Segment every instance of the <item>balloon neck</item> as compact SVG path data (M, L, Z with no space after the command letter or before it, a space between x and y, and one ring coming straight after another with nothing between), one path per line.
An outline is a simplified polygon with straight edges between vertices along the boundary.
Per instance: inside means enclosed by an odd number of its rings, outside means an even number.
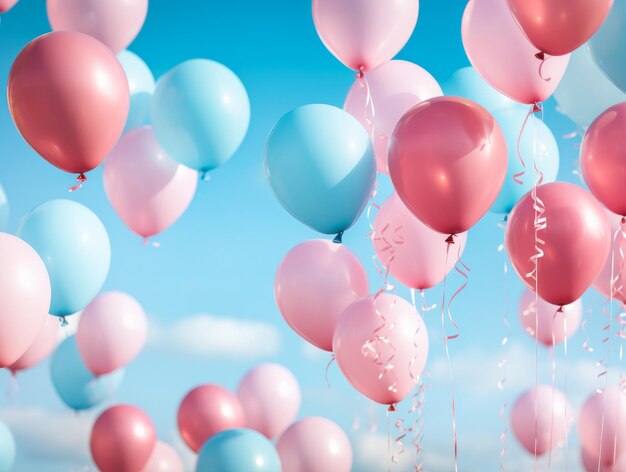
M389 412L395 412L396 410L395 404L390 404L387 410Z
M60 317L60 323L61 327L65 327L69 324L67 320L65 315Z
M557 313L564 313L564 306L562 305L557 309Z
M8 369L13 380L17 378L17 370L14 369L9 367Z
M446 238L445 242L450 245L451 244L455 244L454 237L456 235L451 234Z
M359 79L363 79L365 74L364 73L364 66L360 66L358 69L358 71L355 75L356 78Z
M211 179L209 172L210 171L202 170L200 174L200 177L201 181L206 182L210 181Z
M535 113L541 112L543 109L542 105L536 102L536 103L533 104L532 112Z
M67 189L69 192L73 192L81 188L82 188L82 183L86 181L87 177L82 172L77 176L76 181L79 183Z
M538 60L543 61L547 58L545 56L545 52L541 51L537 53L536 52L535 56Z
M622 216L620 223L622 227L623 226L626 225L626 216Z
M505 225L508 221L509 217L510 214L508 213L504 215L502 219L502 223L505 223Z
M338 232L336 236L334 237L333 242L334 243L338 244L342 244L343 230L339 232Z

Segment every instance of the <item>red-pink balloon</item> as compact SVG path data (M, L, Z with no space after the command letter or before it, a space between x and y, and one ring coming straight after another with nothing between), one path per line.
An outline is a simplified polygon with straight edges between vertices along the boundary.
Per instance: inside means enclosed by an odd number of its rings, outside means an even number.
M47 0L47 12L49 21L54 31L76 31L92 36L106 45L116 54L127 48L139 33L146 19L148 8L148 0Z
M49 356L54 350L59 342L60 324L59 318L55 316L50 315L45 318L44 323L35 339L27 350L20 356L21 357L8 367L13 372L29 369L38 364Z
M161 441L157 441L148 462L141 472L184 472L184 465L178 453L169 445Z
M275 298L279 310L291 328L307 341L324 350L331 351L333 335L337 321L345 308L356 300L369 294L369 285L366 273L357 257L344 245L325 240L317 239L302 243L295 247L285 256L276 273L274 287Z
M145 238L158 234L173 224L187 209L193 198L197 187L198 175L197 171L179 164L164 151L156 139L151 127L146 126L126 133L115 146L106 161L104 167L104 186L107 197L117 214L132 231Z
M277 444L277 449L280 457L283 472L350 472L352 468L352 461L353 457L351 445L344 431L332 421L321 417L307 417L293 424L282 434Z
M395 404L404 399L415 387L418 376L422 373L427 361L429 344L427 328L417 311L409 302L395 295L384 293L377 296L370 296L352 303L344 312L338 322L333 339L333 350L338 365L349 382L360 392L369 398L381 404ZM393 369L385 370L388 363L393 364Z
M620 458L615 464L609 465L604 464L600 463L600 466L598 470L598 458L590 454L583 449L581 449L581 460L586 472L622 472L626 470L626 456Z
M462 27L462 37L465 50L472 65L483 78L496 89L518 102L530 104L543 101L551 96L563 76L569 60L569 55L551 57L543 63L535 57L537 50L528 40L517 24L504 0L469 0L463 16Z
M458 97L437 97L423 101L404 115L395 129L389 148L389 168L392 181L398 195L411 212L425 224L434 230L446 234L458 234L466 231L476 223L491 206L497 197L505 179L507 168L507 151L504 137L496 121L484 108L469 100Z
M410 62L399 60L395 60L386 63L368 73L365 81L357 78L350 89L344 103L344 109L354 116L364 127L372 137L377 161L377 172L388 174L387 157L388 142L399 120L410 108L426 99L443 95L441 88L435 79L424 69Z
M241 404L237 396L220 386L208 384L199 386L188 392L179 406L177 420L179 431L183 439L194 452L198 452L204 443L213 436L225 430L245 427L245 415Z
M18 0L0 0L0 13L4 13L8 11L12 8L17 4Z
M620 276L612 290L618 289L621 284L621 290L614 292L613 297L621 303L626 303L626 260L622 261L620 254L620 249L626 259L626 239L623 239L619 233L617 241L613 240L613 236L621 225L622 217L604 209L610 225L611 239L611 248L603 269L593 283L593 288L608 299L611 294L611 277L615 278ZM619 243L619 247L615 245L615 242Z
M419 6L418 0L386 0L382 2L378 0L313 0L312 9L315 27L323 43L335 57L351 69L368 71L377 67L392 59L404 46L410 37L417 22Z
M542 218L546 218L547 227L538 231L538 238L546 243L538 247L544 253L537 260L539 278L537 292L540 297L549 303L557 306L568 305L579 299L597 277L604 265L609 252L611 238L609 224L602 206L585 190L573 184L562 182L556 182L538 186L537 196L545 207ZM531 290L535 292L535 279L526 276L535 270L535 261L530 259L538 254L535 239L535 212L533 199L529 191L516 205L510 214L506 228L506 244L514 269L522 280Z
M99 416L92 428L90 440L90 448L93 459L101 472L140 472L148 462L156 443L156 434L154 426L151 420L142 410L130 405L117 405L106 410Z

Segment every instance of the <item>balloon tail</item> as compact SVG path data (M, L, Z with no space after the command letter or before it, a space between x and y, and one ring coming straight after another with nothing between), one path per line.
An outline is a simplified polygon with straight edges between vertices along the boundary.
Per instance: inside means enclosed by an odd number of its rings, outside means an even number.
M391 421L390 412L396 410L392 410L392 405L390 405L389 408L386 413L387 419L387 448L388 468L388 472L391 472L392 461L391 444Z
M507 447L508 421L505 415L508 407L508 396L505 391L506 375L506 368L508 360L508 345L511 334L511 326L509 320L508 274L508 269L507 256L505 251L504 242L498 246L498 252L503 253L503 261L504 304L503 324L505 328L505 333L501 341L501 345L503 349L503 356L498 363L498 369L502 372L502 376L497 384L497 388L503 392L503 403L499 412L499 418L504 424L503 430L500 432L499 439L501 443L501 448L499 456L499 463L501 472L505 471L504 459L506 458ZM502 227L504 230L505 226L503 223Z
M549 442L550 446L548 453L548 470L551 471L552 459L553 451L552 442L554 427L554 403L556 383L556 364L555 351L556 341L554 332L552 332L552 346L550 347L551 363L551 398L550 421L550 438ZM553 322L555 321L559 313L560 307L553 315Z
M65 329L67 332L67 327L69 323L66 318L66 316L61 316L60 319L60 323L61 327Z
M143 246L160 247L160 243L155 241L152 241L148 238L150 237L143 237L142 242L142 244Z
M517 156L520 162L522 167L522 171L513 175L513 179L518 185L523 185L522 177L526 174L526 165L520 149L521 145L521 140L524 132L528 123L530 116L542 110L542 109L538 103L533 103L530 107L526 115L519 133L516 144L516 148Z
M212 179L211 178L209 171L205 170L201 170L203 171L200 171L200 180L204 182L208 182Z
M334 354L331 354L329 361L326 366L325 371L325 379L328 391L329 390L331 389L331 384L330 384L328 375L329 369L334 362L335 362L335 358Z
M82 188L82 184L87 180L87 177L83 174L85 173L80 173L78 177L77 175L76 181L79 183L67 189L69 192L73 192L81 188Z
M343 230L342 230L334 237L333 242L334 243L338 244L342 244L343 240L342 242L343 234Z

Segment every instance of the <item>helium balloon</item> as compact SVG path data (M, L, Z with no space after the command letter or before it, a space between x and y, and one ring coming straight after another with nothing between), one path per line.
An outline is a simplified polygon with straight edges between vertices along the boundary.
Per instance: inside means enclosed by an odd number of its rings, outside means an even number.
M288 113L274 126L267 141L265 155L265 167L268 180L274 194L283 207L304 224L321 233L334 234L343 232L354 224L364 209L374 186L376 165L372 146L366 131L355 118L343 110L328 105L314 104L300 107Z
M31 368L38 364L48 357L54 350L58 344L59 339L60 327L59 318L48 315L37 336L28 349L13 363L8 368L14 373Z
M479 104L491 113L497 110L514 107L522 106L494 88L479 75L473 67L469 66L460 69L453 73L448 80L442 84L444 95L463 97L473 101Z
M589 48L594 59L599 67L614 84L626 93L626 51L623 46L626 42L626 2L619 0L614 3L612 10L606 20L594 36L589 41Z
M148 462L140 472L184 472L184 465L178 453L169 445L161 441L157 441Z
M9 223L9 209L10 209L8 200L5 192L1 184L0 187L0 232L6 231Z
M13 468L15 462L16 454L15 440L9 428L4 423L0 421L0 472L10 472Z
M122 66L126 75L129 87L130 95L130 103L128 116L124 130L124 133L142 126L150 124L150 119L152 96L155 89L155 80L153 75L146 63L138 56L130 51L124 50L117 55L118 60Z
M539 298L535 304L536 295L526 289L521 298L519 304L519 319L523 328L531 337L535 338L545 346L551 347L574 335L579 327L582 315L582 302L580 299L571 304L564 306L562 311L558 311L560 306L550 304Z
M622 456L618 461L611 465L605 465L601 463L598 469L598 457L595 457L587 452L583 449L581 449L581 460L586 472L620 472L626 469L626 457Z
M622 304L626 304L626 261L622 264L620 251L626 255L626 239L624 239L618 234L619 247L616 242L612 237L610 253L601 272L593 283L593 288L605 297L610 299L611 293L611 278L620 277L615 283L613 297ZM607 210L604 210L610 225L610 234L613 235L621 225L622 217L615 214ZM621 284L621 289L615 290L619 288Z

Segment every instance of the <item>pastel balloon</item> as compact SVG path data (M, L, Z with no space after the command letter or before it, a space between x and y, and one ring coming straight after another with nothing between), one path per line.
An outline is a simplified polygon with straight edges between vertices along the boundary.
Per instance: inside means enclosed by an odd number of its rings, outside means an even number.
M345 310L338 322L333 339L333 351L338 365L349 382L360 392L375 402L383 404L394 404L400 402L415 388L417 378L422 372L426 364L429 344L426 326L416 310L410 303L395 295L384 293L377 296L372 296L356 301ZM384 369L392 356L393 370Z
M14 437L6 424L0 421L0 472L10 472L14 466L16 455L16 449Z
M178 453L169 444L159 441L157 441L146 465L140 472L184 472L184 465Z
M241 381L237 390L237 395L243 408L246 421L246 427L259 432L270 439L278 436L293 422L299 411L301 400L301 391L297 379L288 369L278 364L261 364L247 373Z
M343 232L354 224L364 209L374 187L376 166L372 145L366 131L356 119L343 110L328 105L314 104L299 107L282 117L272 130L266 144L265 159L266 174L274 195L285 209L304 224L321 233L332 234Z
M60 329L60 323L58 318L50 315L45 318L44 323L36 337L28 349L14 362L8 368L14 373L23 370L29 369L37 365L50 356L58 344Z
M449 96L455 96L467 98L477 103L490 112L515 106L521 105L494 88L479 75L473 67L469 66L460 69L453 73L442 85L444 95Z
M389 169L393 184L401 200L414 215L433 230L446 234L454 235L467 231L482 217L495 201L503 184L507 170L507 151L504 137L497 123L489 112L474 102L460 97L437 97L422 102L404 115L395 129L389 148Z
M344 109L356 118L371 136L374 147L378 172L387 174L387 152L388 142L400 118L413 106L426 99L443 95L441 88L435 79L424 69L410 62L399 60L395 60L386 63L368 73L366 79L356 79L349 91L344 102Z
M613 83L623 91L626 92L626 49L621 45L626 44L626 2L619 0L614 3L609 15L597 32L589 41L589 48L593 57L599 67Z
M17 4L18 0L0 0L0 13L4 13L8 11L12 8Z
M600 463L600 467L598 469L598 457L595 457L588 453L583 449L581 449L581 460L586 472L618 472L626 470L626 457L622 456L618 461L611 465L607 465Z
M518 203L510 214L506 228L506 246L514 268L521 279L531 290L535 291L535 280L528 276L535 268L535 259L539 274L537 294L548 303L558 306L568 305L579 299L597 277L602 269L609 253L611 237L609 223L600 204L585 189L563 181L537 186L537 197L543 204L544 209L539 218L546 218L547 224L545 228L539 230L538 238L545 242L539 245L542 256L536 259L535 222L536 215L532 194L526 194Z
M208 172L223 164L233 156L243 141L248 129L250 118L250 105L248 95L240 79L229 69L220 63L203 59L196 59L184 62L173 68L159 79L153 98L151 118L155 134L166 152L181 164L203 172Z
M544 101L553 93L565 71L570 55L551 57L543 63L535 57L537 50L526 38L513 17L505 1L499 0L469 0L462 19L462 37L464 48L471 63L478 73L496 89L518 102L530 104Z
M230 429L214 436L205 443L199 453L196 472L281 472L281 465L279 457L273 444L265 437L258 432L246 429Z
M456 257L449 257L445 266L446 246L442 241L442 235L426 226L410 212L395 193L380 206L374 221L372 241L377 256L383 265L393 277L406 286L414 289L423 290L436 286L443 280L444 276L454 268L456 261ZM467 239L467 233L460 233L455 241L462 255Z
M9 223L10 206L5 192L1 184L0 187L0 231L6 231Z
M279 311L292 329L307 341L323 350L332 351L332 339L336 324L343 311L353 302L369 294L369 284L366 272L355 254L342 244L337 244L327 240L316 239L304 242L291 249L282 261L276 273L274 284L274 295Z
M129 87L124 71L112 52L100 42L86 35L69 31L60 31L43 35L30 42L15 59L8 78L7 91L9 110L18 130L33 149L53 165L69 173L84 173L96 167L102 162L119 138L124 128L129 108Z
M519 320L526 333L537 340L544 345L550 347L560 343L574 335L578 329L582 315L582 302L580 299L571 304L564 306L562 311L558 311L560 307L548 303L539 298L535 304L535 294L528 290L525 290L521 298L519 304Z
M51 296L50 280L44 263L35 250L22 240L12 235L5 233L0 233L0 289L0 368L8 367L20 358L28 349L36 339L47 317Z
M104 186L107 197L117 214L132 231L145 238L155 235L165 230L180 218L190 204L195 194L198 178L197 172L178 163L165 152L155 137L152 128L145 126L126 133L115 146L104 165Z
M210 438L223 431L236 428L241 428L245 426L245 420L244 411L238 397L224 388L216 385L207 384L195 388L188 392L179 406L177 418L178 428L183 439L194 452L198 452L204 443Z
M147 65L140 57L128 50L123 50L116 56L122 66L126 75L129 87L130 95L130 105L127 120L124 129L124 133L142 126L150 124L150 120L152 96L155 89L155 80L151 71Z
M324 471L343 472L350 472L352 468L352 450L350 442L342 429L333 422L325 418L317 417L307 417L293 424L282 434L277 444L277 449L281 460L283 472L320 472Z
M81 204L73 201L60 199L49 201L35 208L24 217L17 233L35 249L44 261L48 270L52 287L52 299L49 313L56 316L68 316L81 310L95 297L102 287L109 271L111 253L109 237L104 226L96 214Z
M79 351L88 369L96 376L107 374L127 365L139 354L147 338L148 322L142 307L134 298L124 292L106 292L99 295L84 308L77 329L76 339Z
M123 50L133 41L140 31L146 19L148 8L148 0L47 0L47 12L49 21L54 31L76 31L92 36L106 45L116 54Z
M619 248L616 244L615 240L611 237L611 249L602 270L593 283L593 288L605 297L610 298L612 289L611 284L611 279L619 277L615 282L613 298L622 303L626 303L626 261L620 271L621 263L620 249L626 256L626 239L622 239L621 235L618 233ZM622 217L607 210L604 210L610 225L610 234L613 236L621 225ZM623 287L619 290L615 290L621 285Z
M97 419L92 428L90 439L90 448L92 457L101 472L132 472L141 471L148 462L156 445L156 432L152 421L142 410L130 405L117 405L104 411Z

